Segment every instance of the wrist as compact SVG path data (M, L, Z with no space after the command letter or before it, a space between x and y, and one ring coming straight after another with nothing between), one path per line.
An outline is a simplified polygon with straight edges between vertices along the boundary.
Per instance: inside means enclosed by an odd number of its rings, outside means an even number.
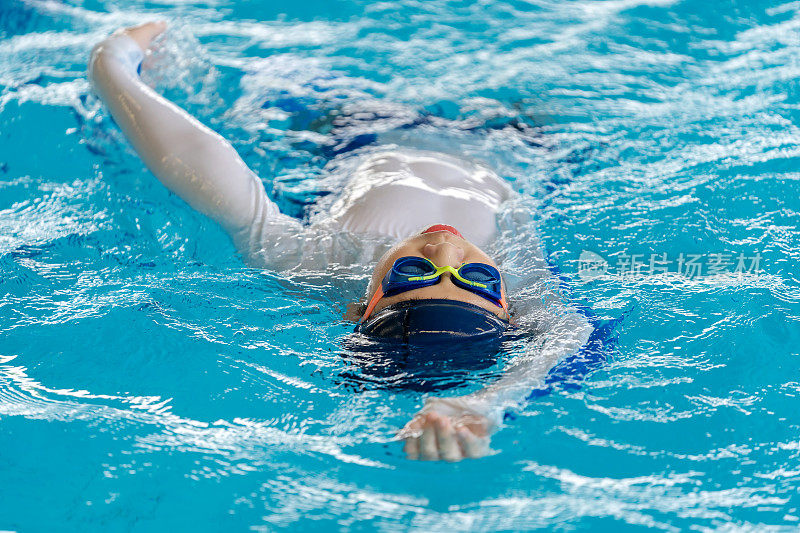
M129 36L121 32L117 32L95 46L92 51L89 64L90 76L93 77L97 73L114 69L115 65L118 65L124 69L136 73L144 57L144 53L137 43Z
M483 419L487 422L487 430L492 431L496 429L502 421L502 412L497 413L493 406L484 399L473 396L463 396L459 397L449 397L445 398L435 397L426 399L423 407L420 413L436 412L436 413L450 418L456 420L463 418L471 417Z

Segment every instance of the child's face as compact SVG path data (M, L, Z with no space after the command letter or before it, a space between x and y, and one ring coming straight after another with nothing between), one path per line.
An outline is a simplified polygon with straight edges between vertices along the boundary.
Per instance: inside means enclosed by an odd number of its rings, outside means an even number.
M478 262L496 266L493 260L479 248L470 242L447 231L437 231L410 237L400 242L381 257L375 268L368 288L367 301L371 298L396 259L407 256L417 256L426 258L438 266L450 266L457 268L463 263ZM452 283L451 276L445 272L439 282L434 285L411 290L393 296L382 298L374 308L373 313L389 305L403 301L415 299L449 299L467 302L478 306L490 311L504 319L508 318L504 310L479 295L459 287ZM502 292L505 296L505 287Z

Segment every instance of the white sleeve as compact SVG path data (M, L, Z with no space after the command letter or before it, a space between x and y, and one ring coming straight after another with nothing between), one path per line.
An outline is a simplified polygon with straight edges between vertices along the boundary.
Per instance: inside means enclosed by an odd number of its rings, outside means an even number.
M114 119L152 173L168 188L187 202L190 206L213 219L227 231L242 254L248 257L260 243L254 241L254 231L261 233L265 227L280 232L299 229L299 222L280 213L278 206L270 201L259 178L249 169L231 145L221 136L144 84L136 72L144 55L137 43L125 34L116 33L94 47L89 64L89 77L95 89L109 109Z
M556 309L548 310L554 315L545 328L539 331L539 342L534 342L528 352L517 356L499 379L486 387L465 398L474 409L488 417L494 425L499 425L506 410L510 408L517 408L535 388L543 386L550 370L569 356L576 353L587 343L592 331L592 326L584 316L564 305L555 305Z

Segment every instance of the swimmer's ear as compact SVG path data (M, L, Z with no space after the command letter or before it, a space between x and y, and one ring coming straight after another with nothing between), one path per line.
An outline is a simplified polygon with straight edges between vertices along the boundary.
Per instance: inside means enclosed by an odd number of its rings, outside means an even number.
M362 302L351 302L347 304L347 308L343 316L344 319L349 321L356 322L361 318L366 310L366 304Z

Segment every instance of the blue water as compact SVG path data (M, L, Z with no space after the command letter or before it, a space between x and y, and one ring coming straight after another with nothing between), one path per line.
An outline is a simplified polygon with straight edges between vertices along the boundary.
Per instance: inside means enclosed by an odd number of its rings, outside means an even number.
M650 0L465 2L436 0L395 2L192 0L0 0L0 531L268 531L277 529L458 530L795 530L800 526L799 321L800 119L800 19L796 3ZM598 325L616 322L607 360L578 383L539 392L494 435L492 456L454 464L406 461L393 435L421 405L423 393L375 387L360 389L343 382L342 340L350 330L340 313L364 291L366 269L342 286L317 273L288 277L246 268L221 230L167 191L147 172L88 86L84 71L91 46L117 28L159 16L172 26L143 70L147 82L229 138L284 210L302 219L332 192L332 143L379 130L459 139L465 153L495 168L520 194L527 229L505 237L504 250L524 249L537 231L565 296L592 315ZM676 271L680 254L696 256L704 269L689 275ZM607 261L597 276L584 276L584 251ZM649 258L667 254L667 272L650 271ZM729 254L714 274L708 273L713 254ZM633 254L647 265L629 269Z

